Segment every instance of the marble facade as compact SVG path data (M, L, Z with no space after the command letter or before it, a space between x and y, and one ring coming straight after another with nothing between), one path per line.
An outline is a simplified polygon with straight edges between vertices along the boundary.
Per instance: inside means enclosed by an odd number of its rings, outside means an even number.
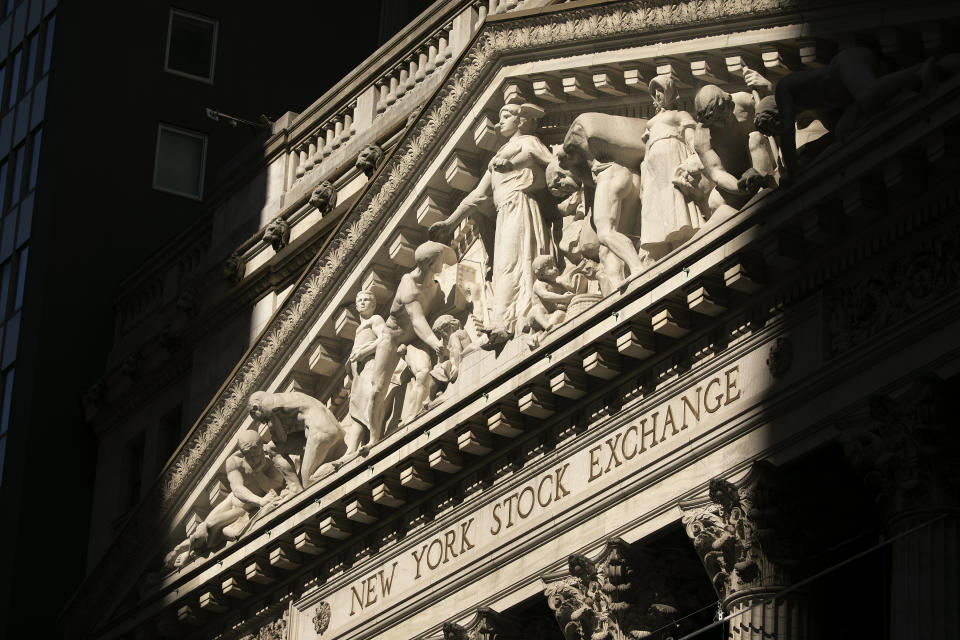
M819 638L826 612L801 584L821 569L816 538L804 529L815 507L798 482L798 464L833 450L877 492L882 533L896 537L889 596L899 602L885 627L893 637L948 637L959 628L955 612L922 617L921 601L957 589L957 573L926 574L917 568L932 557L957 558L955 437L943 407L960 371L960 313L956 170L960 76L946 37L929 36L932 21L960 19L948 2L919 2L863 32L860 1L561 2L475 17L475 34L390 150L364 150L358 165L369 180L235 373L210 405L152 493L74 604L111 602L99 617L72 612L96 638L576 638L677 637L709 623L717 608L730 637ZM860 65L878 69L874 49L899 63L876 73L871 87L822 87ZM303 206L326 213L338 203L335 186L324 182L309 200ZM262 239L279 253L289 243L290 229L270 221ZM224 528L223 504L245 511Z

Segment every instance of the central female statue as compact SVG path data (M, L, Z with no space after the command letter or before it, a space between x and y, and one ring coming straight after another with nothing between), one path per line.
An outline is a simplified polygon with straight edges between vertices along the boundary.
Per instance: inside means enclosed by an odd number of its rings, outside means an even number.
M543 116L543 109L533 104L506 104L500 111L498 131L507 140L497 151L476 188L466 196L447 220L436 223L430 227L431 238L447 241L465 216L470 215L474 218L488 254L492 256L492 278L493 300L490 314L489 341L482 347L491 349L506 342L516 333L520 332L535 301L533 286L536 279L532 268L534 257L545 254L554 255L554 247L539 205L533 194L546 188L545 168L552 158L552 152L532 133L536 128L538 119ZM495 230L491 235L490 210L495 208Z

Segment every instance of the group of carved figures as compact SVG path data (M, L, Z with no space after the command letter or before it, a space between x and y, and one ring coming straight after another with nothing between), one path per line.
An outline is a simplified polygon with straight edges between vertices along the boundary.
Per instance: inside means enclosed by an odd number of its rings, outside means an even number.
M715 85L703 85L694 95L695 116L678 108L679 91L672 75L653 77L648 86L657 112L650 120L584 112L572 122L559 149L551 150L534 133L544 110L528 102L508 103L501 109L497 129L504 140L477 185L446 219L429 227L430 239L415 250L415 267L401 277L385 318L377 313L374 293L363 290L355 296L359 322L345 369L349 401L342 421L324 403L302 392L254 393L249 400L250 417L267 427L263 438L253 428L241 434L237 449L225 463L230 492L165 560L167 568L177 567L196 553L238 535L273 506L329 474L379 440L401 412L395 393L403 380L402 415L408 419L427 409L440 390L457 380L463 358L477 349L498 350L508 341L523 334L534 348L542 334L564 322L572 305L594 302L695 236L736 214L760 189L775 187L802 171L807 162L834 142L848 141L860 121L906 91L930 92L941 76L960 70L960 56L951 55L887 74L871 49L853 48L841 50L827 66L786 75L775 86L754 70L744 70L745 91L730 93ZM474 337L450 309L435 278L457 259L448 243L467 216L473 221L486 255L487 309L473 309ZM827 133L797 150L797 131L817 120Z

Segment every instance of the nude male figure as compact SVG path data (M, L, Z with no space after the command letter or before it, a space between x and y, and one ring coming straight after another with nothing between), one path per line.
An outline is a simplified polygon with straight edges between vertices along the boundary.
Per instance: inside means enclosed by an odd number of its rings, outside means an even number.
M372 393L365 409L366 421L370 429L370 445L382 439L385 422L384 401L390 380L402 355L414 376L414 398L411 406L425 407L434 381L430 374L433 358L444 346L440 338L435 335L426 316L441 298L440 288L435 279L444 264L452 264L456 261L452 249L437 242L429 241L420 245L415 252L416 267L401 277L381 338L377 345L372 365L373 369L371 376ZM425 346L429 352L415 346L415 342Z
M633 277L644 269L644 262L633 242L621 229L633 227L639 217L641 189L640 166L645 154L644 135L648 120L597 113L583 113L573 121L564 139L560 167L573 171L575 178L589 190L588 200L591 201L593 221L600 244L625 265ZM611 280L618 280L610 260L602 260L604 271Z
M255 421L268 424L272 441L265 449L284 478L288 490L292 493L297 493L307 486L336 470L338 464L320 465L336 445L348 440L359 443L363 426L353 423L342 427L331 411L320 401L302 392L270 393L259 391L251 395L248 404L249 414ZM306 437L299 477L289 457L297 453L296 446L290 438L291 431L304 431ZM347 451L341 461L354 457L357 451Z
M818 118L841 143L853 132L862 116L878 110L889 100L904 90L929 90L936 84L938 72L951 71L956 59L948 57L936 63L932 58L922 63L902 70L886 73L881 62L871 50L863 47L853 47L839 51L825 67L794 72L781 79L776 90L776 101L780 114L780 132L783 160L788 175L797 171L797 158L795 124L805 110L809 118Z
M694 147L703 165L705 174L716 186L716 197L711 197L712 216L707 226L712 226L736 213L762 187L776 187L776 161L766 137L755 130L754 119L757 100L754 95L743 92L731 94L714 85L706 85L697 92L695 99L697 125L694 135ZM751 72L747 81L751 87L770 86L760 75Z
M220 502L190 536L190 548L195 551L217 546L222 535L230 539L236 539L242 531L232 526L241 523L244 527L252 514L274 508L279 502L289 494L284 488L284 479L264 451L263 443L257 431L248 429L241 432L238 438L238 450L229 456L224 464L231 493Z

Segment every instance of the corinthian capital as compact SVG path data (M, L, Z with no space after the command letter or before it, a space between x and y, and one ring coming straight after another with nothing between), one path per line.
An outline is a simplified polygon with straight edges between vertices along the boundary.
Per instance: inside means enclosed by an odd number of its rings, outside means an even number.
M443 640L520 640L527 637L519 628L517 621L500 614L494 610L486 607L478 609L473 619L467 625L462 625L452 622L445 622L442 628Z
M770 463L759 461L754 463L748 475L736 484L719 477L709 482L708 497L680 502L685 530L703 563L720 598L728 599L747 589L779 587L791 584L789 569L799 555L795 547L793 517L789 511L790 502L779 469Z
M906 388L902 394L892 395L879 394L869 398L869 418L856 424L842 425L841 443L847 456L872 492L881 512L888 520L915 511L957 506L960 481L960 464L955 453L960 445L958 430L952 429L948 413L949 395L942 380L931 374L920 378Z
M666 572L618 537L607 541L606 546L597 557L592 558L579 554L571 554L568 558L568 570L543 576L548 604L553 611L566 638L644 637L670 623L677 615L673 594L666 586Z

